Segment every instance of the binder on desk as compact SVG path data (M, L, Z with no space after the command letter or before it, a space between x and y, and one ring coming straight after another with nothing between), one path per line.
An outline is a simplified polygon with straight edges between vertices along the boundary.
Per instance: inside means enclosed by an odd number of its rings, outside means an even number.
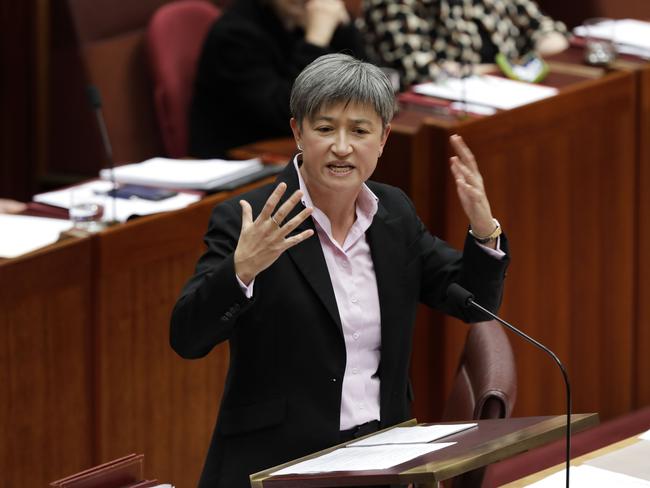
M157 486L159 483L154 480L143 480L143 469L144 455L131 454L126 456L75 474L51 483L50 486L56 488L144 488Z

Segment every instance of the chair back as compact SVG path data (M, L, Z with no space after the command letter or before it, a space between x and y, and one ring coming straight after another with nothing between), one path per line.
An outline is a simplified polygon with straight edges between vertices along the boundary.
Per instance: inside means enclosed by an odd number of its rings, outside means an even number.
M448 421L477 419L506 418L510 416L515 403L517 390L515 361L513 352L507 336L501 325L494 321L471 324L466 340L453 386L443 414L443 420ZM472 471L455 478L452 487L457 488L480 487L485 473L485 468Z
M162 5L152 17L147 30L146 41L153 84L154 105L163 142L167 156L176 158L186 156L188 152L188 115L198 61L206 35L212 25L221 14L221 10L213 4L203 0L183 0Z

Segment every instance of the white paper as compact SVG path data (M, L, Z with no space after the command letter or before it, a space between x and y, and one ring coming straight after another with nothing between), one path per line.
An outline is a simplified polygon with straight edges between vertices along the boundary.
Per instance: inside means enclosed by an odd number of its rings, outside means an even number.
M574 30L575 35L582 37L588 36L612 41L616 44L619 51L637 55L646 56L650 55L650 23L633 19L622 19L620 20L608 20L596 25L590 27L588 34L585 26L577 26Z
M63 208L70 208L72 203L97 203L104 207L103 221L110 221L115 220L123 222L133 215L148 215L183 208L199 200L199 195L187 193L179 193L173 197L158 201L154 201L137 198L126 199L110 197L104 194L112 188L112 183L105 181L92 181L87 183L73 187L41 194L34 196L33 201ZM115 216L113 210L113 201L115 201Z
M398 427L376 434L365 439L348 444L348 447L384 445L391 444L403 444L428 443L467 429L477 426L477 423L465 423L463 424L433 425L429 426Z
M617 488L646 488L650 487L650 482L638 479L633 477L586 465L575 466L570 468L570 483L573 488L610 488L614 486ZM547 477L537 482L527 485L536 488L564 488L566 485L566 481L565 469Z
M35 250L42 247L55 243L59 238L60 233L69 229L72 227L72 222L66 220L16 215L8 215L0 214L0 257L5 258L12 258Z
M647 431L642 433L639 437L639 439L644 440L650 440L650 430Z
M476 75L465 78L452 78L436 83L425 83L413 86L413 91L424 95L447 99L463 101L464 103L477 104L504 110L510 109L550 97L558 93L558 89L554 88L487 75Z
M302 474L327 472L379 470L392 467L428 453L445 448L456 443L432 443L430 444L416 444L381 446L359 447L344 447L310 460L304 461L272 473L273 476L288 474Z
M120 183L137 184L177 189L188 189L209 190L234 180L254 173L262 169L263 165L259 159L254 159L243 161L230 161L217 159L203 160L183 160L163 158L153 158L143 162L115 167L115 180ZM100 177L107 180L111 179L110 170L104 168L100 173Z

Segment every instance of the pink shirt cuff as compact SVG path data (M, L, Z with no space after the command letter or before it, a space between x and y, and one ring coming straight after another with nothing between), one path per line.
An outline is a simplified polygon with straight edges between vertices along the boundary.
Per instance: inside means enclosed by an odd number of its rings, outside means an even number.
M505 254L500 248L500 237L497 237L496 249L492 249L492 248L479 243L479 242L475 241L478 246L491 256L497 259L502 259L505 255ZM252 287L252 282L251 285Z
M251 298L253 294L253 288L255 280L254 278L248 286L247 286L242 282L240 278L236 275L236 278L241 289L247 299Z

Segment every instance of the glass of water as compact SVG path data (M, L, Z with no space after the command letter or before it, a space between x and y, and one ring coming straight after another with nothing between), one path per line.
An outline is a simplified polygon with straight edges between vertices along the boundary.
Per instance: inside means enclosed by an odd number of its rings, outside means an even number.
M69 217L73 224L74 228L80 230L91 233L101 231L104 227L102 220L104 213L104 206L90 198L85 190L75 190L74 188L70 190L70 198Z
M583 24L585 39L585 60L587 64L598 66L607 66L616 59L615 34L616 20L604 18L591 18L584 21Z

